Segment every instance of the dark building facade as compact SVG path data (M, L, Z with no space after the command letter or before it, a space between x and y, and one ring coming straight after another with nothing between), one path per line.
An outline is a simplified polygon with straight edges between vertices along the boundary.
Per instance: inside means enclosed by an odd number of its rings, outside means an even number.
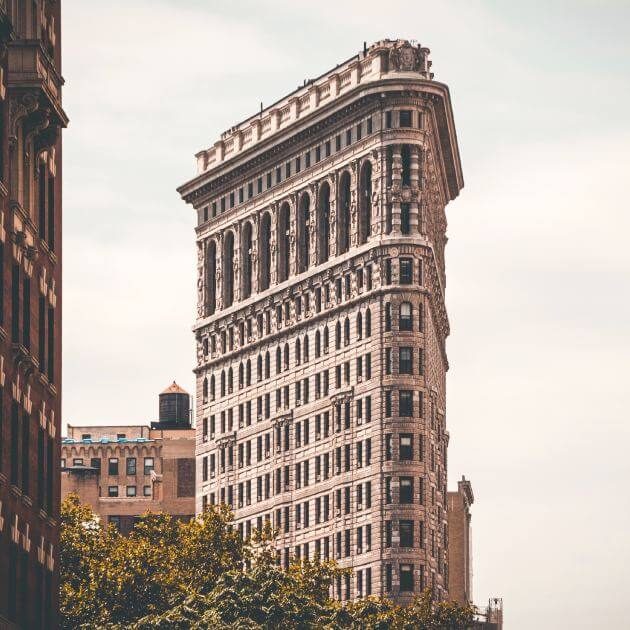
M291 557L332 558L355 572L334 584L334 596L343 600L380 593L404 604L429 586L438 598L448 597L447 518L446 339L450 331L445 306L446 205L459 194L463 181L448 86L433 79L428 49L403 40L384 40L376 43L272 105L226 131L214 145L197 153L198 175L178 190L196 211L198 316L195 328L197 343L197 512L209 504L226 502L234 508L236 527L246 537L269 521L278 530L277 559L286 565Z
M68 122L61 105L60 0L0 0L0 627L52 628L57 626L58 588L59 468L61 380L61 130Z

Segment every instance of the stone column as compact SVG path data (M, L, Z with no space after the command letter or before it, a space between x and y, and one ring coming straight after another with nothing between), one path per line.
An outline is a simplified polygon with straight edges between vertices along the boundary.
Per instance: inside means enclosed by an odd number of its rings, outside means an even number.
M297 193L291 193L289 201L289 262L287 272L287 278L298 274L298 267L297 244L296 240L297 236L298 204L298 197Z
M329 207L330 207L329 214L329 258L337 256L337 201L338 173L335 172L332 179L330 190Z
M375 150L372 154L373 158L372 163L372 178L371 182L372 190L372 196L370 201L371 205L371 236L379 235L383 230L381 223L383 217L381 191L381 183L383 171L381 162L383 157L382 152Z
M270 215L271 219L270 226L270 262L269 260L270 268L270 286L276 285L277 281L277 236L276 238L277 230L277 222L278 204L274 202L270 207Z
M351 163L351 169L350 192L351 196L350 201L350 221L349 248L357 246L358 240L358 187L359 177L358 173L359 167L359 163L357 159Z
M215 237L216 247L216 259L215 282L215 293L216 311L223 310L223 232L218 232Z
M258 260L258 249L259 219L259 215L252 216L251 223L252 228L251 235L252 240L251 247L251 293L253 295L259 291Z
M309 249L309 266L314 268L317 264L318 254L317 232L320 226L317 223L317 213L319 197L318 194L318 183L314 183L309 186L309 193L311 200L311 204L308 229Z
M241 243L241 225L237 223L232 226L232 230L234 234L233 253L233 302L236 303L241 300L242 287L240 273Z
M401 218L400 193L402 186L402 166L401 149L400 145L393 145L392 164L392 234L397 235L401 235Z
M206 256L207 258L207 248L206 241L201 242L197 242L197 297L198 301L197 308L197 313L198 317L202 317L207 314L207 278L205 272L207 265Z
M419 172L418 147L412 145L410 160L410 175L411 191L410 214L410 234L416 234L419 230L419 212L418 208L419 190Z

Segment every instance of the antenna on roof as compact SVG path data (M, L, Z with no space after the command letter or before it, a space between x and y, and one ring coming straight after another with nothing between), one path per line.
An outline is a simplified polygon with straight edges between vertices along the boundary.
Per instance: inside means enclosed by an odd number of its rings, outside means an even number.
M260 114L262 117L263 107L263 103L261 100L260 105Z
M367 45L366 41L364 41L363 46L363 50L364 56L367 52Z

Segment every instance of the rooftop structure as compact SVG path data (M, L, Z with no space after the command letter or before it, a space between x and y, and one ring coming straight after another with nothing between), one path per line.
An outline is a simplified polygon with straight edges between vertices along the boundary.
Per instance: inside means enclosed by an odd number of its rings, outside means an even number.
M195 432L187 415L186 424L161 420L148 425L76 426L68 425L68 436L62 439L61 483L63 496L74 492L99 515L104 523L113 523L124 533L129 532L139 516L149 511L169 513L176 517L188 519L194 515ZM160 395L189 396L180 388L171 386ZM189 408L188 402L181 408Z

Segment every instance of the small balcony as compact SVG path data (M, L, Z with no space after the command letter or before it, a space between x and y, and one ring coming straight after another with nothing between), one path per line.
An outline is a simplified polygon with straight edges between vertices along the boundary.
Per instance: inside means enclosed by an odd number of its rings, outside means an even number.
M67 126L68 119L61 106L61 88L64 82L63 78L58 73L53 61L47 53L39 40L18 40L8 43L8 63L7 86L10 90L39 91L39 97L45 101L55 114L59 124L63 127Z

